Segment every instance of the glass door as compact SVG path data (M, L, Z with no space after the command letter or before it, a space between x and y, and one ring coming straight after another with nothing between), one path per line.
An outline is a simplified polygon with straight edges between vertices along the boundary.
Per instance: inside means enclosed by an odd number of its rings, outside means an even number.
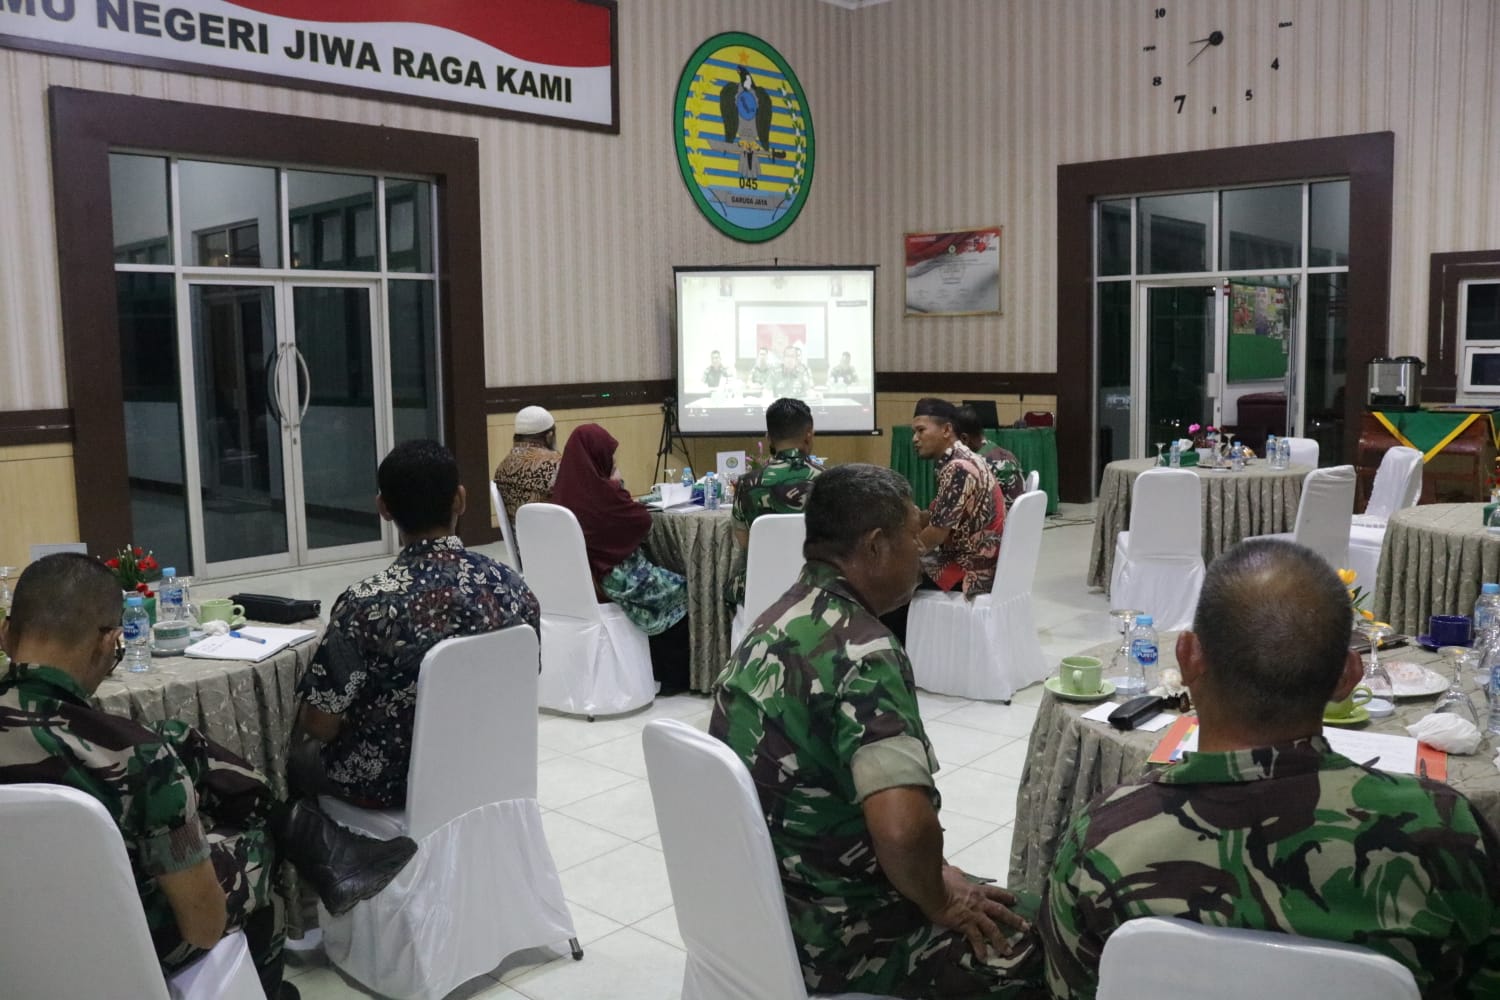
M1155 456L1157 442L1167 443L1174 437L1187 436L1190 424L1220 424L1220 336L1221 292L1218 285L1199 281L1188 283L1141 284L1137 330L1137 356L1145 360L1135 367L1135 398L1147 401L1144 407L1135 407L1131 454L1138 457Z
M381 457L390 447L389 393L376 390L391 383L382 369L385 352L378 349L374 303L375 283L295 283L289 287L290 328L294 336L287 346L294 385L293 405L288 407L292 444L296 450L297 550L299 563L379 555L387 550L387 529L376 509L376 471Z
M184 423L190 501L189 511L196 575L219 577L381 554L392 550L395 533L378 515L375 503L377 465L390 445L390 400L384 363L383 334L375 320L376 282L273 282L218 284L191 282L185 287L189 366L183 366L184 396L192 399Z

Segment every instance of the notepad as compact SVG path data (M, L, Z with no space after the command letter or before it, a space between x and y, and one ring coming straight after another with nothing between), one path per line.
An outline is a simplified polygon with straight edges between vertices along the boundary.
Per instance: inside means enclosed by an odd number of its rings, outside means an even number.
M183 654L187 657L258 662L286 648L316 636L318 630L267 627L263 626L242 626L236 630L243 636L251 636L265 640L264 645L249 638L237 638L230 635L210 636L188 647Z

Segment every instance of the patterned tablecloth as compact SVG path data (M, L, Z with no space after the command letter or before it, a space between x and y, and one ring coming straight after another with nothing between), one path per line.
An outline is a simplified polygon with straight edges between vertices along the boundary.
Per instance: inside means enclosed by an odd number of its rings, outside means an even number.
M653 524L645 543L650 558L659 565L684 575L687 581L690 632L692 637L690 687L696 691L707 691L725 663L731 650L730 637L733 610L724 603L725 588L733 572L736 545L734 541L729 507L709 511L694 506L686 512L652 512Z
M1427 633L1429 617L1434 614L1471 614L1482 582L1500 581L1500 535L1491 535L1483 524L1483 503L1419 505L1401 510L1389 521L1381 553L1373 609L1378 619L1391 623L1398 632L1413 635Z
M1235 472L1188 468L1200 477L1204 504L1202 552L1206 564L1246 537L1292 531L1303 481L1311 467L1295 466L1276 471L1262 462L1252 462L1244 471ZM1154 458L1110 462L1105 469L1098 494L1094 537L1087 578L1087 585L1109 589L1117 535L1129 528L1131 494L1136 477L1157 465Z
M1018 792L1008 887L1041 892L1059 843L1073 819L1089 801L1105 789L1148 773L1148 757L1164 733L1123 733L1103 723L1082 720L1080 716L1095 704L1065 701L1047 693L1042 702L1031 733L1026 762ZM1465 794L1492 825L1500 828L1500 772L1492 762L1497 747L1486 743L1475 756L1449 756L1447 783ZM1404 726L1431 712L1438 696L1400 700L1395 715L1360 726L1372 732L1405 735ZM1402 660L1430 665L1448 676L1450 667L1437 655L1413 646L1383 653L1382 660ZM1163 665L1175 666L1175 633L1163 633L1160 646ZM1107 643L1083 652L1107 661L1117 643ZM1466 680L1482 719L1483 701L1472 676Z

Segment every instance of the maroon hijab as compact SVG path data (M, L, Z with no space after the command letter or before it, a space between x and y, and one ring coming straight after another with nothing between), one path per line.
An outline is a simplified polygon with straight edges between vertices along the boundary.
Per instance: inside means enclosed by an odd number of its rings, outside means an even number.
M552 493L552 502L571 510L581 526L590 567L596 579L606 575L641 545L651 526L650 513L634 500L621 484L611 479L618 442L601 426L591 423L578 426L567 440Z

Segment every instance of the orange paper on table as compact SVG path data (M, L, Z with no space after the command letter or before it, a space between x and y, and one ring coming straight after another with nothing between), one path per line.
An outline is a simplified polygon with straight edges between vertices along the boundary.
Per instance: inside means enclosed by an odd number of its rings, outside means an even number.
M1179 762L1185 753L1196 749L1197 742L1198 720L1196 715L1182 715L1169 727L1148 759L1150 763L1167 764Z
M1447 753L1419 741L1417 747L1417 771L1419 775L1438 781L1446 781L1447 775Z

